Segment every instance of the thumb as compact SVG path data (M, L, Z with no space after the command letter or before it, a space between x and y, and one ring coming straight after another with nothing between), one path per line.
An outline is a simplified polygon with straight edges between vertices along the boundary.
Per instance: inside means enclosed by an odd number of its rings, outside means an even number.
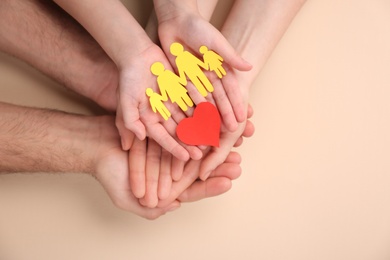
M137 121L131 122L126 125L122 112L121 106L118 106L116 118L116 126L120 135L121 139L122 149L125 150L129 150L133 142L134 137L134 133L136 135L138 139L142 140L145 138L146 134L145 128L141 121L138 119Z

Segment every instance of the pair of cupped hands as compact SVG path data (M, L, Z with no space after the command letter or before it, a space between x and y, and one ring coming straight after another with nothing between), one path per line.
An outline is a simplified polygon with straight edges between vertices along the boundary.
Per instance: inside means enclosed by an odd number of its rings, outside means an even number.
M232 180L236 179L241 173L240 163L241 159L239 154L231 151L233 147L241 145L244 137L250 137L254 131L254 125L248 120L254 112L248 103L248 90L240 88L238 75L250 70L252 66L241 58L221 33L196 11L192 10L168 11L163 12L155 6L158 20L159 45L151 42L139 45L136 55L127 55L124 50L123 60L115 62L119 71L119 85L116 92L116 103L117 107L115 123L121 139L121 147L114 142L111 149L107 150L103 160L99 162L96 177L104 186L116 206L133 212L144 217L153 219L180 206L180 202L187 202L221 194L230 189ZM178 141L175 131L179 122L187 117L192 116L194 107L184 112L175 104L165 103L172 115L166 122L159 114L153 112L145 92L146 88L150 88L159 93L156 77L151 73L150 68L154 62L161 62L166 69L176 72L175 58L168 50L173 41L181 43L187 51L199 56L199 47L203 45L214 51L224 58L223 66L228 74L221 79L212 72L205 72L215 90L204 98L189 81L187 88L188 92L195 105L205 101L213 103L218 108L222 121L219 147L189 146ZM110 120L108 117L101 120Z

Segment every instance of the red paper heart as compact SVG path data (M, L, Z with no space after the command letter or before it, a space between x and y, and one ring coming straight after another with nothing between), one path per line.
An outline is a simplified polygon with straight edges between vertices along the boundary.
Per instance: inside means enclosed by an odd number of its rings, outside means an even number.
M219 146L220 125L221 121L219 113L216 107L212 103L206 102L201 102L195 109L193 116L182 120L178 125L176 131L178 138L184 143L190 145L202 145Z

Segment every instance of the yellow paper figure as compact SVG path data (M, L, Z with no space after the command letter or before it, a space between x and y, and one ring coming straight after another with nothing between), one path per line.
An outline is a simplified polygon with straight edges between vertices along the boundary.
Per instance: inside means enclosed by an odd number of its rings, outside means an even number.
M178 69L180 79L186 79L186 75L203 97L207 96L207 91L212 92L214 91L214 88L209 80L204 73L200 68L201 67L207 69L204 63L188 51L184 51L184 47L179 43L171 43L170 50L171 54L176 57L175 61Z
M222 66L223 58L219 55L213 51L209 50L206 46L201 46L199 50L202 55L203 53L203 60L207 70L212 71L214 71L219 78L221 78L226 75L226 71L225 70Z
M184 86L187 84L186 78L181 78L171 71L165 69L164 65L160 62L154 62L151 67L151 72L157 77L157 81L162 97L169 97L172 103L176 103L183 111L187 111L188 107L192 107L194 105L193 102L188 95L187 90Z
M167 97L164 98L164 97L154 92L151 88L147 88L146 91L147 96L149 96L149 98L150 104L154 112L159 112L162 117L166 120L171 116L171 113L170 112L162 102L167 100Z

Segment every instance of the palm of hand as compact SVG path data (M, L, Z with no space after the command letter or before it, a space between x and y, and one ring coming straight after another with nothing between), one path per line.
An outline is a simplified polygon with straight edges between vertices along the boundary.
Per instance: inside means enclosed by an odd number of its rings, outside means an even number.
M200 150L195 147L186 147L186 150L174 137L177 124L175 120L179 121L184 115L178 107L168 102L164 103L173 116L165 122L160 115L153 112L150 105L149 99L145 93L146 88L151 88L155 92L159 93L156 77L151 73L150 68L153 63L158 61L164 64L166 69L170 69L170 65L161 49L154 45L143 52L137 57L132 58L129 64L120 69L119 92L119 104L117 118L117 126L121 135L122 141L125 143L124 148L128 150L131 145L132 139L126 129L130 130L136 134L138 138L142 140L147 135L153 139L169 152L179 159L186 160L190 157L199 159Z
M190 83L188 87L189 93L196 104L207 100L217 105L222 116L225 127L230 131L234 131L239 127L237 123L245 121L246 117L246 105L243 99L242 94L234 75L228 75L233 71L232 67L240 69L243 69L243 61L237 54L220 32L207 21L195 14L187 14L187 13L169 20L161 22L158 29L161 45L165 52L173 67L177 69L174 56L170 54L170 45L174 42L182 42L186 49L194 54L199 53L200 46L206 46L211 50L213 50L220 54L225 60L224 66L228 73L226 77L230 80L219 79L214 71L206 71L205 73L214 87L214 91L205 98L200 95Z

